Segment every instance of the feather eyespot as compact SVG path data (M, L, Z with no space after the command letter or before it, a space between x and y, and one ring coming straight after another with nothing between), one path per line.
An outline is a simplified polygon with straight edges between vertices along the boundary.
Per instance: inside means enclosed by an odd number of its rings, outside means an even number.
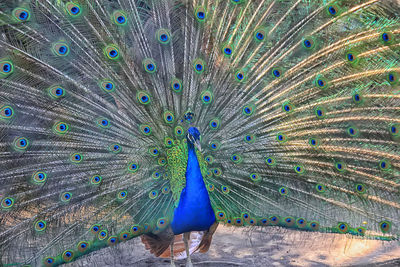
M394 35L390 32L385 32L381 34L380 38L383 43L388 45L393 43Z
M15 138L15 139L13 143L15 149L21 151L25 151L29 146L29 142L27 138L23 137L19 137Z
M143 91L139 91L136 96L138 101L139 101L140 104L147 105L150 103L151 103L151 99L150 94L147 94L149 93Z
M7 209L11 208L14 204L14 199L10 197L6 197L2 199L1 202L1 206L3 209Z
M65 203L69 202L71 200L72 196L73 195L69 192L63 192L62 194L61 192L60 199L61 201Z
M325 108L319 106L315 108L315 114L318 119L321 119L325 118L326 114L326 112Z
M139 126L140 132L141 132L145 135L147 136L151 134L152 131L150 126L148 125L141 125Z
M255 142L255 136L251 134L249 134L244 137L244 141L249 144L251 144Z
M10 61L0 61L0 78L5 77L11 74L14 70L13 63Z
M67 250L63 252L62 257L62 258L64 262L68 262L72 261L72 260L74 256L74 255L73 251L69 250Z
M100 230L97 236L97 238L101 241L106 239L108 235L108 234L107 230Z
M352 137L358 137L359 135L359 130L355 127L349 127L347 130L348 135Z
M62 42L57 42L53 44L52 49L55 54L55 55L64 57L68 55L70 51L69 47L66 43Z
M234 224L237 226L243 226L244 222L241 218L235 218L234 220Z
M273 70L272 68L271 74L272 72L272 77L275 78L281 78L282 76L282 70L279 68L274 68Z
M283 219L286 226L291 227L295 224L296 221L295 220L293 217L287 217Z
M250 179L254 182L259 182L261 180L261 176L257 173L251 173L250 175Z
M149 154L153 156L158 156L159 154L159 150L157 148L153 147L152 147L148 149Z
M51 97L55 99L57 99L61 98L65 96L65 89L59 86L53 86L48 89L48 92Z
M184 130L181 126L177 126L177 128L176 126L174 130L175 134L175 135L180 136L182 136L184 134Z
M206 18L207 14L206 9L203 7L197 7L195 11L196 17L196 19L200 22L204 22Z
M122 26L127 24L127 18L126 14L122 11L115 11L113 14L113 19L115 24L119 26Z
M133 225L130 230L131 234L135 236L140 234L142 231L141 232L142 228L140 225Z
M79 153L73 153L70 157L71 162L74 163L80 163L83 159L82 155Z
M159 29L156 34L156 37L158 41L162 44L168 44L170 41L170 34L168 30L164 29Z
M14 115L14 111L12 107L10 106L2 106L4 107L0 108L0 119L11 119Z
M214 168L213 167L212 172L215 177L218 177L222 175L222 170L219 168Z
M124 200L127 196L127 191L123 190L125 191L122 191L118 192L117 197L118 200Z
M171 124L174 123L174 114L170 111L165 111L163 115L164 120L167 124Z
M109 151L110 151L115 154L117 154L121 152L122 150L122 149L121 145L120 145L116 143L115 144L111 144L109 147Z
M240 163L242 161L242 157L238 154L233 154L231 157L232 162L236 163Z
M165 217L161 217L163 218L158 219L157 223L157 227L161 229L163 229L167 227L169 222L167 221L169 220Z
M309 229L315 231L317 231L319 228L319 222L315 221L311 221L309 224Z
M310 138L308 143L309 143L310 146L314 148L317 148L320 144L320 143L319 139L315 138Z
M166 186L162 188L161 192L164 194L169 194L170 192L170 188L167 186Z
M34 227L35 231L40 232L44 231L46 229L47 225L46 221L42 220L39 220L35 222Z
M147 73L155 73L157 69L157 66L154 60L150 58L147 58L142 61L142 63L144 68Z
M278 225L280 222L280 220L278 216L273 216L275 215L269 217L269 221L270 225Z
M13 17L18 21L20 22L24 22L29 20L30 18L30 11L24 8L18 7L19 8L15 8L12 12Z
M101 182L102 181L102 177L98 175L95 175L91 177L90 182L92 185L99 185Z
M268 166L272 166L276 165L276 161L274 157L267 157L265 161Z
M139 166L136 162L132 162L128 164L128 172L133 173L137 172L138 168L139 170Z
M383 221L379 223L380 230L384 233L386 233L390 231L391 227L391 223L387 221Z
M355 104L359 104L363 103L363 99L364 100L362 95L360 93L356 92L357 93L354 93L352 97L353 101Z
M363 184L356 184L355 188L357 193L364 194L366 191L366 186Z
M343 233L347 233L349 229L349 228L348 224L342 222L337 225L337 230L338 228L339 232Z
M259 221L259 225L263 226L267 226L268 224L268 219L266 218L261 218Z
M399 74L396 72L391 72L387 74L386 78L390 85L394 85L398 84L399 80Z
M36 185L41 185L45 183L47 178L47 174L44 172L40 171L33 173L32 179L33 183L38 184Z
M207 189L209 192L213 192L215 190L215 186L213 184L209 183L207 187Z
M235 73L235 77L238 82L241 82L245 81L246 76L244 72L245 71L240 70Z
M329 83L328 80L321 75L317 75L317 76L314 82L316 87L322 90L324 90L328 88L329 87Z
M107 244L110 246L116 245L118 240L116 236L110 236L107 241Z
M400 124L392 124L391 126L390 124L389 130L390 134L395 137L396 137L400 136Z
M195 59L193 64L195 72L198 74L202 74L204 72L205 68L205 63L202 59L198 58L196 59Z
M129 239L130 237L130 233L128 232L122 232L119 236L120 241L124 241Z
M210 155L206 156L204 157L206 158L204 158L206 162L209 162L207 163L212 164L214 162L214 158Z
M363 227L359 227L355 229L357 230L356 231L358 235L363 235L361 236L365 235L366 229Z
M220 147L220 143L217 141L212 141L211 140L210 145L211 150L215 151L219 149Z
M246 116L250 116L254 114L255 110L255 105L251 104L247 104L249 105L245 105L242 109L242 113Z
M201 94L201 99L203 103L207 105L208 104L212 103L213 97L213 93L210 91L203 91Z
M303 218L299 218L296 220L296 224L298 228L305 228L307 225L307 221Z
M390 161L386 160L387 159L382 159L379 163L379 168L384 171L387 171L391 169L391 165Z
M339 15L340 11L339 6L338 6L336 4L328 6L326 10L327 10L328 15L333 16L331 17L335 17Z
M261 42L265 40L266 32L264 29L260 28L261 29L256 30L254 34L254 37L257 42Z
M91 228L91 232L96 235L100 230L101 228L101 226L97 224L93 225Z
M77 250L82 253L84 253L90 246L88 242L84 241L80 241L77 246Z
M158 191L156 190L151 190L153 191L149 192L149 198L152 199L156 199L158 195Z
M345 171L347 167L345 163L343 162L336 162L335 165L334 164L336 170L340 172L344 172Z
M229 194L230 190L231 189L227 186L226 185L222 185L221 188L222 192L225 194Z
M101 128L106 129L110 127L111 126L110 121L106 118L98 118L96 121L97 126L99 126Z
M114 60L118 59L120 55L119 50L119 49L116 45L112 44L108 45L104 48L104 52L108 59Z
M292 113L294 109L294 106L288 101L287 101L283 103L282 106L282 111L288 114Z
M101 89L108 93L114 92L115 90L115 86L113 82L109 80L103 80L100 84Z
M346 58L349 63L353 66L356 66L358 64L359 60L357 53L353 51L351 51L346 53Z
M214 119L209 122L210 129L211 128L213 130L217 130L220 126L220 120L217 118Z
M216 213L217 217L216 215L217 220L221 221L225 220L226 216L225 212L220 210L221 211L217 211Z
M227 44L228 45L224 45L222 48L222 51L225 57L230 57L233 53L233 49L231 45Z
M289 194L289 190L285 187L281 187L280 189L279 187L279 194L283 196L287 196Z
M154 171L152 174L152 178L156 180L158 180L161 176L161 175L158 171Z
M171 88L174 92L178 93L182 91L182 84L181 80L180 80L176 78L174 78L171 82Z
M67 2L65 6L66 10L67 11L69 15L75 17L81 14L81 10L80 6L72 2Z
M47 257L43 259L43 262L44 266L49 267L53 266L54 262L55 264L55 259L52 257Z
M310 50L314 48L315 48L315 42L313 38L311 37L305 37L303 40L302 44L305 49Z
M321 184L317 184L315 187L316 191L319 193L324 193L326 191L326 187L325 186Z
M62 135L67 133L69 129L69 125L67 123L63 122L59 122L55 123L53 127L53 131L57 134L58 134Z
M277 141L280 143L284 143L288 140L287 139L286 135L282 133L278 133L276 137Z

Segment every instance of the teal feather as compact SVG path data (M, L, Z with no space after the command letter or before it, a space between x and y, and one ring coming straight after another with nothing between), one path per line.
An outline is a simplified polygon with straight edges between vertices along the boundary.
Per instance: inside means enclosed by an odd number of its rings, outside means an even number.
M214 215L218 223L237 226L290 228L301 231L346 234L354 238L398 240L400 233L399 179L400 175L400 96L399 91L400 5L395 0L274 0L188 1L154 0L105 1L101 0L33 0L29 1L3 1L0 6L0 264L5 265L42 265L53 266L72 261L93 251L141 236L146 244L155 239L160 245L153 253L161 257L172 241L174 232L171 224L188 222L190 231L204 231L204 237L212 237ZM196 186L204 194L182 194L192 177L186 173L188 162L198 162ZM198 227L190 216L202 211L190 203L198 198L202 205L207 201L207 227ZM195 149L188 161L191 127L199 128L202 151ZM177 207L187 205L190 212L176 213ZM197 249L205 252L208 246L201 242Z

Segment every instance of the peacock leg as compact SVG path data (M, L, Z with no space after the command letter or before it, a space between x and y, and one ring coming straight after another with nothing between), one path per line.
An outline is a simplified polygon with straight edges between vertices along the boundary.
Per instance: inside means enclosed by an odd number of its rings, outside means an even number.
M170 255L171 253L170 259L171 267L176 267L175 263L174 262L174 254L173 249L175 236L174 235L170 244Z
M186 265L186 267L193 267L193 264L192 264L190 255L189 250L189 246L188 241L190 238L190 232L187 232L183 234L183 238L185 246L187 258Z

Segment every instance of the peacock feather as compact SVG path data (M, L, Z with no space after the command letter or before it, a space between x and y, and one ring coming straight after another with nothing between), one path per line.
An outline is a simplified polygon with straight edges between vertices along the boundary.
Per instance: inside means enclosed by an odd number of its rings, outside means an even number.
M54 266L70 262L93 251L141 236L144 243L157 257L170 250L173 259L174 236L183 233L190 265L188 242L191 231L202 231L203 239L196 249L206 252L218 223L240 227L264 226L289 228L301 231L346 234L354 238L398 240L400 233L400 21L400 4L393 0L204 0L20 0L0 1L0 266Z

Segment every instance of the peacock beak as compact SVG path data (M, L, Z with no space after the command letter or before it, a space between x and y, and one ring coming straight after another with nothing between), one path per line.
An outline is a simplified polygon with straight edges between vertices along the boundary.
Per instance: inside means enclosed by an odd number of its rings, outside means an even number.
M195 147L201 152L202 150L201 149L200 140L196 140L194 143Z

